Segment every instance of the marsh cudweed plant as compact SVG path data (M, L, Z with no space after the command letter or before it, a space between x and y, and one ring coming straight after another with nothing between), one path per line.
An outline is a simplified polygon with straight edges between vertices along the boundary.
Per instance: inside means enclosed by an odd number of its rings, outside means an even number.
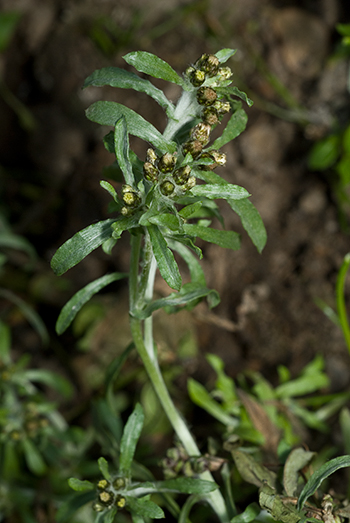
M94 294L113 281L127 277L129 281L129 308L132 339L160 401L182 446L190 457L200 457L200 452L184 420L173 404L159 368L152 326L152 315L159 308L175 311L185 307L191 307L205 298L211 308L220 302L217 292L207 287L204 273L198 260L202 258L202 251L196 244L196 238L234 250L240 249L240 235L224 228L224 222L215 200L223 199L241 219L244 228L259 251L264 248L266 233L258 212L248 198L249 194L244 188L231 184L214 171L225 165L227 156L220 149L244 130L247 118L241 103L252 104L248 97L232 84L232 72L225 64L235 51L225 48L214 55L204 54L180 76L163 60L148 52L131 52L123 58L139 72L179 85L183 91L175 105L149 80L128 71L114 67L99 69L86 79L84 86L108 86L131 89L148 94L166 111L167 124L163 133L131 109L113 101L97 101L86 110L87 117L94 122L114 128L104 138L105 147L117 157L113 169L123 179L119 194L109 181L101 181L101 185L111 196L116 216L84 228L61 246L52 259L52 268L58 276L77 264L100 245L110 255L124 232L130 233L131 253L129 274L112 273L105 275L78 292L64 307L57 321L57 332L62 333L70 324L79 310ZM163 518L163 511L146 497L153 492L183 492L205 497L222 522L229 520L223 497L213 480L209 470L202 471L196 479L181 477L147 485L133 482L130 470L136 443L142 427L143 413L139 404L126 425L120 448L119 470L113 477L102 457L99 463L104 478L97 484L97 500L93 506L98 512L98 520L112 521L118 509L127 508L135 521L143 521L142 517ZM159 299L153 299L154 282L157 269L172 291L169 295ZM129 135L137 136L149 144L145 158L140 159L129 147ZM188 265L191 281L183 284L175 253ZM91 490L94 485L73 478L70 485L77 490ZM218 126L222 133L217 139L211 140L212 130ZM212 226L212 221L220 223L219 229Z

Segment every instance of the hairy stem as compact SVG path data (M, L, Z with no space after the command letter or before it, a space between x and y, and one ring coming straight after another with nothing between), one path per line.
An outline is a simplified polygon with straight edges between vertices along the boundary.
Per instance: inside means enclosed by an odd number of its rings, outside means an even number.
M152 317L147 318L142 327L142 321L133 316L132 312L137 303L140 308L142 300L145 303L152 299L156 265L153 256L149 256L150 244L146 236L143 264L140 277L139 272L141 248L141 235L132 236L131 245L132 249L130 268L130 323L133 340L159 400L174 430L189 456L200 456L200 452L195 441L184 420L172 401L160 370L154 347L152 323ZM220 519L222 523L228 523L228 519L225 504L221 492L217 490L208 495L208 500ZM213 481L211 473L207 471L200 475L201 479Z

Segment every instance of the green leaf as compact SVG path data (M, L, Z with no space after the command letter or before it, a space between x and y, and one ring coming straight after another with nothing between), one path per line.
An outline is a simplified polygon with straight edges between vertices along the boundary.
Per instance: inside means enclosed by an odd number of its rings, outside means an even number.
M167 243L157 225L151 225L147 227L150 236L153 252L157 262L159 270L163 278L172 289L180 290L182 281L178 266L176 262L173 254L168 247Z
M329 306L326 302L321 299L315 296L314 301L315 303L320 309L326 317L336 325L339 327L341 327L340 321L338 316L331 306Z
M315 392L321 389L329 386L329 380L328 376L322 373L317 373L319 374L300 376L300 377L280 385L275 389L276 396L279 398L286 398L298 396L302 396L310 393Z
M22 440L22 446L24 453L26 463L30 471L35 475L42 476L47 471L47 467L45 462L37 447L31 439L27 438Z
M194 252L195 252L199 259L203 259L203 255L201 249L193 243L195 239L194 237L191 237L187 235L181 234L167 234L166 237L168 241L169 239L169 244L173 245L171 242L173 241L177 243L181 243L189 248ZM176 250L175 247L174 250Z
M92 104L86 111L87 118L101 125L114 126L116 121L124 116L126 121L127 127L130 134L138 137L147 142L151 143L163 153L169 152L174 153L178 147L175 142L165 140L162 135L152 124L148 122L141 116L134 111L118 103L110 101L99 101Z
M45 324L40 316L32 306L27 303L21 298L11 291L10 290L1 288L0 291L0 296L10 301L16 305L20 310L23 315L37 332L42 340L43 344L48 344L49 340L48 332Z
M130 231L130 229L139 227L140 216L142 216L141 211L134 212L136 213L128 217L120 216L116 219L114 219L112 226L113 231L112 236L115 239L119 239L122 233L126 230Z
M109 511L104 513L103 516L103 523L113 523L118 510L116 507L112 507ZM98 523L98 521L96 518L95 523Z
M336 284L336 291L337 311L341 327L343 334L349 353L350 353L350 329L347 309L345 301L345 290L346 276L350 266L350 253L347 253L344 257L342 265L338 273Z
M112 273L104 276L87 285L76 293L66 304L61 311L56 324L56 331L58 335L61 335L69 326L85 303L90 300L92 296L111 283L126 277L128 275L124 273Z
M14 234L10 232L0 232L0 248L9 248L23 251L27 253L30 258L31 262L33 262L37 259L37 255L35 250L31 243L27 241L24 237Z
M317 522L317 520L313 518L306 518L296 510L295 506L290 503L286 503L282 496L277 493L277 489L264 486L260 489L259 496L259 503L262 509L270 513L274 520L280 521L283 523L295 523L306 522L304 520Z
M315 143L311 150L309 154L308 163L308 167L313 170L318 170L322 171L327 169L334 165L339 155L340 149L340 137L337 135L331 135Z
M3 52L8 46L18 24L22 16L22 13L15 11L6 11L1 13L0 14L0 52Z
M162 79L182 86L184 83L183 79L179 76L169 64L153 54L141 51L133 52L123 56L123 59L130 65L131 65L140 72L144 73L153 77Z
M98 460L98 465L102 475L108 482L111 478L111 476L109 472L109 468L108 463L106 459L102 457L101 456Z
M241 134L244 130L246 126L247 122L247 116L245 112L242 108L239 108L231 117L226 126L221 136L216 139L212 144L209 149L210 150L214 149L219 150L223 146Z
M299 497L297 505L297 509L301 510L304 504L309 497L314 494L324 480L339 469L350 466L350 455L345 455L333 459L329 461L320 467L309 479L305 485Z
M265 485L274 488L276 487L276 482L277 476L275 472L271 471L266 467L257 462L254 457L249 454L248 453L238 449L233 449L231 452L233 458L236 466L240 474L244 480L258 487L262 487Z
M197 213L200 209L202 205L202 202L198 201L194 203L186 206L180 210L178 214L184 219L186 220L190 218Z
M229 427L237 428L239 424L238 419L234 418L226 413L220 404L213 399L206 389L206 388L192 378L191 377L188 381L188 389L189 395L191 399L195 404L199 406L205 410L215 418L225 425Z
M299 471L303 469L311 460L314 457L315 453L310 451L306 451L304 448L298 447L300 448L293 449L289 455L286 461L283 472L283 485L287 495L293 497L297 495L297 491L299 484L299 477L300 479Z
M81 492L85 491L89 491L93 489L94 489L94 485L89 481L85 480L81 480L73 477L74 478L69 478L68 483L70 487L71 488L75 491Z
M243 513L237 515L233 517L230 521L230 523L250 523L255 520L260 513L261 509L257 503L253 502L246 507Z
M129 475L137 443L141 433L143 425L144 417L142 406L137 403L133 412L129 417L124 429L120 447L120 459L119 470L121 475Z
M56 275L60 276L76 265L95 249L112 236L112 224L116 221L115 218L102 221L91 225L75 234L75 235L64 243L56 252L51 261L51 266Z
M256 247L260 253L265 245L267 237L265 228L259 213L253 204L247 199L238 200L228 199L227 201L230 206L240 217L243 227L247 232ZM215 173L210 171L196 171L196 176L210 184L227 185L228 182Z
M104 189L111 195L115 202L119 202L118 196L116 191L112 185L108 182L104 180L100 181L100 186Z
M192 494L201 494L203 495L212 492L218 488L218 486L214 481L201 480L197 478L180 477L178 478L172 479L158 482L156 483L158 492L165 492L169 491L181 493Z
M134 343L132 341L122 353L115 358L108 366L106 370L105 376L105 380L104 385L106 393L106 398L111 408L115 404L114 397L114 384L120 373L122 368L130 353L135 347Z
M350 453L350 411L348 407L343 407L340 413L339 417L340 429L341 427L342 442L344 446L346 452Z
M151 223L160 226L164 226L173 231L181 233L182 231L182 224L178 217L173 214L168 213L164 213L160 214L158 213L153 215L147 220Z
M92 409L93 425L97 434L102 436L101 440L107 443L104 443L113 446L121 440L122 427L120 418L116 414L115 410L103 397L93 402Z
M147 517L155 519L160 519L166 517L163 511L158 505L153 502L146 499L139 499L128 496L126 499L127 505L130 511L134 512L138 515L143 517Z
M233 406L237 401L238 398L235 389L235 385L234 381L231 377L227 376L224 370L224 364L223 360L216 355L210 353L205 356L207 360L217 374L217 379L215 385L218 390L222 393L222 397L224 402L224 405L229 407L232 412Z
M165 109L168 117L172 119L174 112L174 105L167 99L162 90L155 87L152 83L147 80L142 78L135 74L125 70L115 67L107 67L95 71L85 80L83 88L90 86L101 86L108 85L119 88L132 89L139 92L143 92L152 97L159 105Z
M230 85L222 88L218 88L218 93L223 94L228 97L231 96L236 96L243 100L250 107L252 106L254 102L246 95L246 93L240 90L235 86Z
M94 491L89 491L78 495L74 495L65 501L63 503L59 508L55 516L56 523L65 523L70 520L71 517L83 506L90 502L94 499L96 495Z
M208 297L210 294L214 294L213 306L217 305L220 301L216 291L207 288L195 283L188 283L182 287L179 293L172 293L167 297L152 301L144 309L132 311L132 315L140 319L145 319L151 315L156 310L167 307L171 307L175 308L190 304L195 301L204 297Z
M3 364L8 365L11 361L10 353L11 343L11 332L9 326L5 324L1 319L0 322L0 360Z
M34 369L32 368L27 370L22 371L22 376L28 380L34 382L38 382L46 385L52 388L57 391L65 397L70 398L73 393L73 388L70 382L62 376L54 372L52 372L46 369Z
M190 272L191 278L191 282L196 283L202 286L202 287L206 287L206 282L204 273L202 268L200 264L196 258L191 252L184 244L177 242L171 242L170 245L172 249L177 251L184 260L188 266Z
M133 187L135 186L135 181L131 163L129 157L129 147L128 132L126 120L124 115L115 123L114 138L114 145L115 153L119 166L123 173L126 183Z
M226 183L228 184L213 184L197 185L191 189L191 193L196 196L209 198L210 199L229 199L229 198L237 200L243 199L249 197L250 195L247 190L242 187L235 185Z
M259 253L261 253L266 244L267 238L266 230L260 215L255 206L248 199L236 200L231 199L227 202L233 210L238 214L245 229Z
M219 60L222 65L224 63L237 52L237 49L232 49L226 48L217 52L215 55Z
M337 163L335 167L336 171L339 175L341 184L346 185L350 184L350 155L348 152L347 155L343 155Z
M238 250L240 247L240 238L239 234L233 231L228 231L215 229L208 227L204 227L199 225L189 224L184 224L184 229L185 233L198 237L205 241L216 244L224 248L229 248L233 250Z
M201 501L201 496L197 495L190 495L186 500L182 507L180 514L178 518L178 523L188 523L189 519L189 515L192 508L195 504Z

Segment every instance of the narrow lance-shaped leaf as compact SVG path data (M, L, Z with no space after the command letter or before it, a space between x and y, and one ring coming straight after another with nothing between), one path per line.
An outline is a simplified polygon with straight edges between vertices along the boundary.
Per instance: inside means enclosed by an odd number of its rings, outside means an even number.
M338 470L345 467L350 467L350 455L345 455L333 459L329 461L320 467L309 479L303 489L299 497L297 505L297 509L301 510L304 504L309 497L315 493L320 486L324 479L325 479Z
M250 523L255 520L256 520L261 511L261 509L258 504L254 502L247 506L243 512L243 513L237 515L233 517L230 521L230 523Z
M195 380L191 378L188 381L188 389L189 395L191 399L195 404L199 406L205 410L211 415L222 423L227 426L236 428L239 424L239 420L235 418L226 413L224 409L218 402L214 400L205 387Z
M197 185L191 189L191 193L196 196L205 197L209 199L227 199L231 198L237 200L243 199L249 197L250 195L247 190L242 187L236 185L230 184L207 184L205 185Z
M183 79L179 76L169 64L155 55L151 53L140 51L132 52L124 56L123 58L126 62L134 67L139 71L149 75L153 77L162 79L182 86L184 83Z
M178 242L171 242L172 249L176 250L184 260L187 264L190 272L192 282L200 284L202 287L206 287L206 282L204 272L199 262L196 258L186 246Z
M181 286L181 277L178 266L176 262L173 254L169 248L166 241L157 225L151 225L147 227L149 233L153 251L160 272L163 278L170 287L176 290L180 290Z
M123 173L126 183L132 187L134 187L135 183L132 167L129 157L129 146L128 133L126 121L125 116L123 116L115 123L114 138L114 145L116 157L119 165Z
M130 470L136 447L139 438L142 430L144 418L143 410L141 405L137 404L133 412L129 417L125 426L120 446L120 459L119 470L121 475L126 475L130 474Z
M92 296L111 283L127 276L127 274L121 273L112 273L104 276L87 285L73 296L62 309L58 318L56 325L56 332L60 335L66 330L82 307Z
M224 248L229 248L233 250L238 250L240 247L240 238L239 234L233 231L220 230L193 224L184 224L184 230L187 234L198 237L208 242L216 244Z
M51 261L51 266L56 275L60 276L71 268L76 265L95 249L99 247L102 243L112 236L112 224L117 220L113 219L109 219L91 225L75 234L75 235L64 243L56 252Z
M93 490L94 486L90 481L86 480L82 480L75 478L70 478L68 481L69 486L74 490L80 492Z
M167 152L172 153L176 152L177 147L175 142L165 140L161 133L150 123L146 121L143 117L139 115L134 111L118 103L110 101L99 101L92 104L86 111L87 118L101 125L114 126L116 121L124 116L126 120L128 131L130 134L138 137L147 142L150 142L163 153Z
M242 108L239 108L231 117L226 126L221 136L216 139L211 145L209 149L219 150L223 146L241 134L244 130L246 126L247 122L247 116L245 112Z
M55 372L50 371L46 369L38 369L30 368L22 371L21 376L29 381L44 384L54 389L67 398L71 397L73 393L73 388L70 381L66 380L63 376L60 375Z
M246 95L246 93L240 90L235 86L230 85L222 88L219 88L218 91L222 94L226 95L228 97L232 95L238 97L247 103L247 104L250 108L252 106L254 102Z
M237 49L234 49L226 48L217 52L215 55L219 60L221 64L227 62L228 59L236 53Z
M0 296L10 301L16 305L21 311L23 315L30 323L37 332L41 338L43 343L46 344L49 342L49 338L46 326L41 317L27 302L8 289L3 289L3 287L0 291Z
M132 89L139 92L144 92L150 96L166 110L168 117L172 118L174 111L174 105L168 100L163 91L154 86L151 82L131 72L115 67L106 67L95 71L85 80L83 88L90 86L100 86L109 85L118 88Z
M27 438L22 440L22 446L24 453L26 463L30 471L35 475L41 476L46 472L47 466L44 460L37 447L31 439Z
M181 233L182 231L182 224L178 217L173 214L167 213L163 213L161 214L157 213L152 216L148 219L149 223L151 223L155 225L166 227L172 231L177 231Z
M107 481L111 479L111 476L109 472L109 468L108 463L106 459L102 457L101 456L98 460L98 465L101 472L103 476Z
M152 301L144 309L133 311L132 314L139 319L145 319L150 316L154 312L159 309L167 307L180 307L202 298L209 296L210 294L214 294L213 307L220 301L216 291L195 283L188 283L182 287L180 292L177 294L174 293L167 297Z
M104 514L103 515L103 519L101 518L101 523L103 522L104 523L113 523L115 519L115 517L117 513L117 509L118 508L114 507ZM100 523L100 520L97 518L100 516L97 516L96 520L95 518L95 523Z
M55 519L56 523L65 523L72 518L81 507L90 502L97 496L94 490L92 490L78 494L74 494L63 503L60 506L55 515Z
M154 519L161 519L165 517L163 510L155 503L146 499L139 499L128 496L126 497L127 505L131 512L133 512L142 517Z
M236 200L232 199L228 199L227 201L230 206L240 217L243 227L247 232L256 248L261 253L266 243L267 237L266 230L260 215L254 205L247 199ZM196 176L210 184L216 184L227 185L228 182L212 171L200 171L196 170Z
M100 186L107 191L114 200L115 202L119 202L118 196L116 191L114 187L108 182L104 180L100 181Z
M261 253L266 244L267 238L266 230L264 224L258 211L249 199L235 200L231 199L227 202L233 210L238 214L245 229L259 253Z

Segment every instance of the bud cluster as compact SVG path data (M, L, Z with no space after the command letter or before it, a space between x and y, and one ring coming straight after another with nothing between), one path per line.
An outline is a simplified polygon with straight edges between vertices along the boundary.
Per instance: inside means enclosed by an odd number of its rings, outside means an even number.
M126 505L126 500L124 496L117 491L124 490L127 484L126 478L120 477L116 477L113 481L109 481L105 479L100 480L97 484L98 499L93 505L93 509L98 512L101 512L112 507L122 508Z
M184 448L180 444L175 447L168 449L166 456L161 462L161 465L163 469L164 477L167 479L172 479L180 475L191 477L198 475L208 470L212 471L217 470L222 466L224 460L220 458L212 457L208 455L197 457L189 457Z
M15 420L11 418L8 419L8 424L4 424L0 433L0 438L3 434L7 434L10 439L14 441L20 441L29 438L33 439L39 437L44 436L50 425L49 420L40 413L35 402L28 402L23 406L23 410L17 414L17 419Z
M188 68L185 73L194 87L198 87L196 94L197 101L203 108L201 116L202 121L190 130L190 139L183 146L183 152L185 155L190 153L194 159L201 157L203 148L209 141L211 129L219 123L223 115L230 111L230 105L228 101L219 98L214 86L220 86L221 82L226 80L233 75L229 67L220 67L219 59L215 55L203 54L194 65ZM202 167L205 169L213 169L219 165L224 165L226 161L225 155L221 155L219 159L213 157L213 165ZM203 85L207 78L213 78L209 86ZM210 155L219 155L218 151L211 151ZM208 153L207 155L202 157L208 157Z
M122 199L125 205L122 207L121 212L124 216L128 216L132 214L135 209L141 204L142 200L138 192L129 185L122 185Z
M148 149L146 155L146 161L143 166L144 175L147 180L155 184L159 183L159 191L165 196L169 197L178 193L177 188L182 192L191 189L196 184L196 180L194 176L191 176L191 169L188 165L176 169L176 156L169 153L166 153L159 158L153 149Z

